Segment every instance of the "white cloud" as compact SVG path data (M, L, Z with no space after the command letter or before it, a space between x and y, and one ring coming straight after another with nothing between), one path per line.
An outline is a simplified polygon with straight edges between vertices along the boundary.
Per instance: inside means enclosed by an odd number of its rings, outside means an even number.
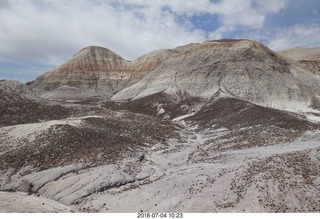
M276 13L284 9L287 5L287 0L222 0L213 2L209 0L186 1L182 0L60 0L0 0L0 60L13 60L17 62L30 62L54 67L60 64L84 47L90 45L98 45L106 47L129 59L133 59L140 55L153 50L163 48L170 48L192 42L200 42L210 38L223 38L229 33L235 31L239 28L258 30L263 28L266 18L271 13ZM209 21L215 23L216 30L201 29L193 24L194 16L200 16L205 14L214 15L218 20ZM272 45L280 44L273 40ZM282 38L279 34L278 38L280 43Z
M227 31L221 34L222 36L230 30L233 30L238 27L242 27L252 29L259 29L263 28L267 15L278 12L283 9L287 6L287 0L222 0L214 6L216 6L214 12L220 16L220 20L223 26L216 31L221 31L221 29L225 29Z
M0 53L1 57L12 58L33 58L41 62L46 62L50 61L49 54L55 56L64 58L76 52L85 46L96 44L107 47L131 59L148 51L159 48L176 46L193 41L200 41L204 40L204 34L196 30L190 30L187 25L179 24L176 22L174 14L169 13L156 8L143 8L139 10L130 10L126 8L113 8L109 2L98 2L95 4L88 0L74 1L51 0L37 1L25 0L27 1L12 0L11 9L1 11L0 16ZM142 12L146 19L140 18L136 12ZM55 65L58 63L51 63L50 64Z
M269 41L268 46L272 49L278 51L297 46L314 47L319 45L320 28L318 24L311 24L305 25L300 24L289 27L285 29L280 29L276 30L274 34L270 40Z
M182 14L188 16L205 13L220 15L221 28L219 30L223 37L223 29L227 31L238 25L254 28L262 28L265 18L265 14L271 11L277 11L281 5L277 4L278 8L270 4L270 0L263 0L258 11L253 8L253 0L223 0L217 3L213 3L208 0L189 1L181 0L146 1L142 0L111 0L107 1L99 0L94 1L86 0L11 0L2 2L6 7L0 12L0 46L1 56L13 57L18 56L23 57L27 55L45 62L49 60L48 53L60 57L68 53L75 52L85 46L93 44L97 44L108 47L131 59L148 51L159 48L171 47L194 41L204 41L207 35L206 30L198 30L187 18L184 23L176 21L177 16ZM170 8L170 12L162 9ZM271 9L265 6L271 5Z
M186 14L190 16L203 13L215 14L220 16L220 21L222 24L222 26L226 26L230 27L239 25L254 28L260 28L264 25L265 17L268 13L280 12L279 11L285 8L287 4L287 0L221 0L216 3L209 0L186 1L184 0L170 0L154 1L132 0L121 0L120 3L124 4L128 4L137 5L151 9L155 8L160 9L165 7L169 7L174 13L181 14Z
M262 11L266 13L267 12L274 13L278 12L283 9L287 7L288 5L288 0L254 0L253 3L258 9L258 10Z

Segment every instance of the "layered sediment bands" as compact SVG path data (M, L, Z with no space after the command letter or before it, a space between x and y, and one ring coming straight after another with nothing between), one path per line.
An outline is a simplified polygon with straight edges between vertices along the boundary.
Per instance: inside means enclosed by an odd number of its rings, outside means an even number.
M210 99L215 96L217 92L221 92L228 96L248 101L253 103L275 108L284 109L304 109L311 105L313 99L320 94L317 84L319 84L319 79L309 70L303 67L298 67L299 64L279 55L260 43L248 40L220 40L216 41L209 41L199 44L192 45L178 54L168 58L159 66L140 81L128 88L123 90L112 97L112 100L124 100L137 99L157 93L164 92L168 94L182 96L190 96Z
M127 61L112 51L101 47L91 46L83 49L67 62L56 69L40 76L29 86L33 89L43 91L51 91L64 85L66 85L86 90L92 96L101 96L107 98L111 96L118 91L123 88L130 79L130 75L125 71L126 69Z
M65 100L69 98L77 100L82 100L94 96L99 97L104 99L108 99L116 93L124 88L137 82L154 69L170 56L177 53L175 50L161 50L152 52L141 57L132 62L127 61L120 56L108 49L94 46L84 48L80 51L71 59L56 69L52 71L47 72L40 76L33 82L29 85L33 89L45 93L43 97L50 99ZM78 95L68 95L68 97L63 97L65 93L65 86L67 86L71 89L83 89Z
M173 50L168 49L164 49L162 50L157 50L149 53L138 58L128 65L128 71L132 76L130 84L135 84L133 83L137 82L143 78L143 77L156 68L171 56L176 55L180 52Z
M309 61L320 61L320 47L309 48L301 47L296 47L281 51L280 51L277 53L287 58L292 59L296 61L308 60Z
M15 211L24 212L76 211L83 212L299 212L320 212L320 206L320 97L319 62L314 60L295 60L279 55L260 43L248 40L218 40L195 44L190 44L170 50L158 50L141 57L132 62L128 62L108 49L97 47L88 47L82 50L69 61L55 70L39 77L35 82L24 84L14 81L0 81L0 210L7 212Z
M39 76L30 86L33 90L41 92L46 99L83 101L92 98L110 99L117 101L136 99L163 92L167 94L183 97L212 98L221 92L230 97L236 98L269 107L294 111L308 111L318 102L320 80L318 76L319 70L319 61L313 60L317 55L317 49L293 49L288 52L274 52L262 44L254 41L226 39L209 41L198 44L190 44L172 49L164 49L151 52L130 62L108 49L94 46L87 47L83 49L67 62L56 69ZM291 54L295 60L283 54Z

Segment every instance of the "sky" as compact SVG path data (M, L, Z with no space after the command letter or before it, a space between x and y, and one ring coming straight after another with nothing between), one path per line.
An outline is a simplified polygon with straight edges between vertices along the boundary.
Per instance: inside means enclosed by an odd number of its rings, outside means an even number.
M193 42L198 43L208 40L227 38L236 38L256 40L276 51L298 46L311 47L320 46L320 0L315 0L0 0L0 79L14 79L24 82L31 81L41 74L57 67L65 62L84 47L92 45L101 46L110 49L128 60L133 60L142 55L157 49L172 48Z

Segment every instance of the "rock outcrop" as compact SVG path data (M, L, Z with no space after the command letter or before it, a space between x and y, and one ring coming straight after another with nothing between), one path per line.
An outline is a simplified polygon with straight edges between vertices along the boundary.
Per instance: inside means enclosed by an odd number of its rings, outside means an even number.
M170 56L177 53L177 51L171 50L160 50L152 52L141 57L132 62L126 60L117 54L106 48L94 46L90 46L83 49L79 52L71 59L56 69L45 73L38 77L34 82L30 83L31 88L43 94L43 98L58 100L81 100L93 97L108 99L124 88L135 83L141 79L147 74L154 69ZM73 92L77 90L81 90L81 92Z
M1 96L1 103L8 102L13 102L18 99L27 99L37 101L40 99L39 95L34 92L26 85L18 81L14 80L0 80L0 91L2 95Z
M316 61L320 61L320 47L311 48L299 47L296 47L281 51L280 51L277 53L285 57L292 59L296 61Z
M92 96L100 96L108 98L126 86L126 85L130 79L130 75L125 71L126 69L127 61L112 51L101 47L91 46L83 49L79 52L71 59L56 69L40 76L29 86L32 88L39 91L51 91L60 87L66 85L82 89Z
M159 66L140 81L130 87L123 90L111 98L116 101L133 100L154 94L163 92L172 95L189 97L189 96L209 99L214 97L221 93L227 96L274 108L292 110L296 111L303 110L308 111L310 106L314 106L318 101L318 95L320 97L319 80L315 73L302 66L279 55L258 42L247 40L219 40L217 41L208 41L201 44L197 44L190 46L182 52L167 59Z
M163 49L161 50L157 50L149 53L138 58L128 65L128 71L132 76L131 80L129 84L131 85L139 81L140 80L149 73L156 68L171 56L179 54L179 50L169 49Z
M46 105L44 100L31 90L24 84L20 82L12 80L1 80L0 83L0 127L4 126L20 124L39 122L39 121L55 119L61 118L65 118L71 115L71 111L63 106L57 105Z
M166 49L154 51L138 58L132 62L126 60L112 51L105 48L92 46L83 49L70 60L56 69L39 76L30 86L33 90L41 92L43 98L58 100L76 100L81 101L94 97L119 101L136 99L163 92L167 94L182 97L192 97L209 99L221 93L230 97L269 107L294 111L309 111L320 107L320 93L318 73L320 68L320 64L317 60L318 49L305 49L297 48L283 52L276 53L260 43L249 40L213 40L198 44L193 43L172 49Z
M320 47L310 48L299 47L296 47L289 49L277 52L277 53L286 58L290 60L296 61L299 66L297 68L302 67L315 74L319 74L320 70Z
M58 69L40 76L35 82L25 85L16 81L0 81L0 210L4 212L106 212L110 213L123 212L320 212L320 110L319 61L306 60L296 61L277 54L258 42L247 40L220 40L182 46L171 50L159 50L143 56L132 62L128 62L110 50L94 47L85 48L72 59ZM104 101L92 97L96 96L107 99L116 93L111 100Z

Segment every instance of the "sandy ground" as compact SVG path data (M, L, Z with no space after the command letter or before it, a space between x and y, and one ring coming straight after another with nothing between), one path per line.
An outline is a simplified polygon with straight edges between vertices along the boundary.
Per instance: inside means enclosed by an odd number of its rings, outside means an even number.
M141 157L128 157L115 164L106 164L89 168L84 168L80 165L61 166L41 171L37 171L31 168L26 168L15 173L8 170L0 172L0 179L1 189L7 191L21 191L19 192L0 192L0 212L107 212L111 213L160 212L271 212L320 212L320 131L307 131L300 137L291 142L258 146L253 146L248 148L236 147L233 141L229 142L222 138L231 131L227 129L205 130L199 132L192 126L188 127L180 119L176 120L187 128L180 130L179 139L174 138L148 146ZM32 134L32 130L28 131L25 136Z
M314 139L299 139L295 142L281 145L276 145L259 148L236 150L215 154L216 158L203 162L203 157L197 162L197 150L201 150L201 144L193 151L184 149L169 156L150 156L150 161L160 166L156 166L163 171L163 178L146 183L137 182L123 187L115 188L87 197L78 205L81 211L90 212L188 212L297 212L320 212L319 184L320 178L318 165L319 159L319 136L312 133ZM309 170L310 182L306 183L302 173ZM182 159L191 156L190 160ZM296 157L302 158L296 162ZM196 140L201 143L201 138Z
M10 192L0 192L0 212L3 213L60 213L64 212L66 213L75 212L72 208L64 205L59 202L49 199L43 197L39 197L32 195L28 195L27 193L17 192L12 193Z

